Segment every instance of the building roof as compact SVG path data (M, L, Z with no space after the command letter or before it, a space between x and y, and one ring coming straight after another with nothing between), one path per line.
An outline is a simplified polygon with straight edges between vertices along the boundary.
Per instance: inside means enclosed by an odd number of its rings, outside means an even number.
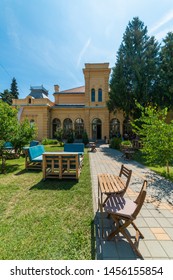
M31 86L30 88L31 92L30 92L29 96L31 96L36 99L45 98L49 97L48 96L48 92L43 86L43 85L41 86Z
M79 87L78 87L66 90L54 93L57 94L78 94L85 93L85 86L81 86Z

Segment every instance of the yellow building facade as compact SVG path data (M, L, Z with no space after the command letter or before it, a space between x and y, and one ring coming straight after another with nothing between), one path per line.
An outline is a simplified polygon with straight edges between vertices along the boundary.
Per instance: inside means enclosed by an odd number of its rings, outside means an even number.
M117 111L116 115L108 111L106 103L109 97L108 93L109 91L109 78L111 69L109 67L109 63L86 63L83 70L85 85L80 87L62 91L60 91L59 85L54 85L54 103L48 97L48 93L44 87L31 87L31 93L23 99L17 99L13 100L13 105L19 107L19 117L20 121L28 118L31 123L35 123L38 129L38 140L42 140L44 138L55 138L55 133L57 129L62 128L64 132L64 137L66 137L69 131L73 131L75 138L80 139L85 129L90 139L95 139L99 140L108 139L115 134L119 133L123 135L123 125L124 117L122 111Z

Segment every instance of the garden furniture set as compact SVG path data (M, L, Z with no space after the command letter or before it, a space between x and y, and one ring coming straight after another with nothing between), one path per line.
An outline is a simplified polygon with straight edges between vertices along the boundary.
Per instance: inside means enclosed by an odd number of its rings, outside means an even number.
M46 180L47 178L68 179L74 179L78 180L81 172L83 162L84 152L84 144L82 143L67 144L67 142L64 146L64 151L60 152L45 152L44 145L36 145L25 149L25 165L26 169L41 169L43 172L43 180Z
M123 165L122 165L118 176L110 174L98 174L98 209L101 214L101 227L102 237L105 238L103 230L104 226L103 221L103 213L106 213L107 218L112 218L113 224L114 222L115 227L108 235L107 239L110 240L117 235L122 234L127 240L130 244L132 248L139 257L142 258L142 256L138 248L139 238L144 238L143 235L135 224L134 221L139 213L145 200L146 194L147 181L145 179L140 191L137 197L134 201L126 197L126 192L129 185L132 174L132 170L130 170ZM127 229L131 224L136 231L135 240L134 243L130 234Z

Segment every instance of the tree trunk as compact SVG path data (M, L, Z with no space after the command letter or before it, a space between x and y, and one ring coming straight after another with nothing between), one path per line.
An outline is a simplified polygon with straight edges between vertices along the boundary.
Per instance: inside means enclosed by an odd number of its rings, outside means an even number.
M166 165L166 172L169 177L170 173L169 162L167 160Z
M2 155L2 174L5 174L6 170L6 156L4 155Z

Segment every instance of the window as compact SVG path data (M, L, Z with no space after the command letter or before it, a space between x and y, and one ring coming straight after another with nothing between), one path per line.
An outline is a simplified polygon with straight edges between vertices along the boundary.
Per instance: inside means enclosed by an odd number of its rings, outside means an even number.
M56 135L55 134L57 130L61 128L61 123L59 119L55 118L54 120L53 118L52 127L53 136L52 134L53 138L56 138Z
M91 90L91 102L95 102L95 89L93 87Z
M30 121L30 127L33 127L35 122L33 119L31 120Z
M102 102L102 89L100 87L98 90L98 102Z
M118 119L114 118L110 121L110 138L115 137L120 137L120 123Z
M64 138L68 138L66 137L70 134L68 133L71 133L73 128L72 120L69 118L68 118L64 120L63 125Z
M78 118L77 120L76 118L75 125L75 138L80 139L82 138L82 135L84 131L84 123L83 119Z
M28 101L29 104L31 104L31 98L29 98Z
M130 124L130 119L128 119L126 118L123 122L123 134L124 140L126 140L130 139L132 134L133 134L132 129L131 122Z

